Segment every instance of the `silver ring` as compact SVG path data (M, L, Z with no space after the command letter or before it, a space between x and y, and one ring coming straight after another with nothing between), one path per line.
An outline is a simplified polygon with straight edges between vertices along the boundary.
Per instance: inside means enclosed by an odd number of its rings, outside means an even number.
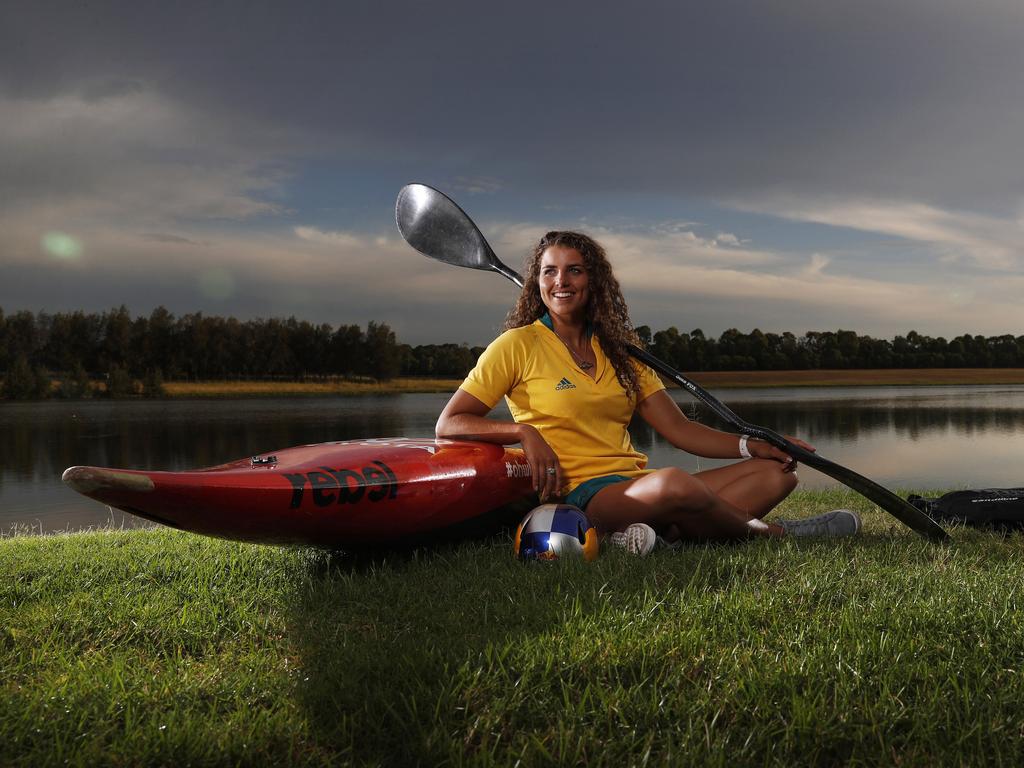
M555 475L557 470L553 467L548 467L546 471L548 475Z

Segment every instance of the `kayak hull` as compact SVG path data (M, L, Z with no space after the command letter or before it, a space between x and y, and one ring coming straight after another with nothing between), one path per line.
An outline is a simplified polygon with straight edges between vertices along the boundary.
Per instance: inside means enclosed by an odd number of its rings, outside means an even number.
M176 472L150 471L78 466L65 470L62 480L74 490L110 506L165 525L202 534L250 542L296 544L335 548L384 545L453 533L483 522L495 525L513 522L536 501L528 462L521 450L483 442L394 438L349 441L300 446L204 469Z

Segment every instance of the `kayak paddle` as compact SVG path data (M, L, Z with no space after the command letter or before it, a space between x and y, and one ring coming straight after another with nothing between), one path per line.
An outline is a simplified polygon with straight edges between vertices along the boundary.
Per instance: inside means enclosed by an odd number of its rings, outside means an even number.
M428 257L457 266L498 272L522 288L523 278L499 260L471 218L453 201L438 190L423 184L409 184L402 188L396 201L396 222L401 235L413 248ZM824 458L793 443L775 431L748 423L704 389L673 368L639 347L630 345L628 350L632 356L682 387L741 433L763 440L781 449L797 460L833 478L870 500L912 529L935 541L947 540L948 535L945 530L923 512L884 487L850 469Z

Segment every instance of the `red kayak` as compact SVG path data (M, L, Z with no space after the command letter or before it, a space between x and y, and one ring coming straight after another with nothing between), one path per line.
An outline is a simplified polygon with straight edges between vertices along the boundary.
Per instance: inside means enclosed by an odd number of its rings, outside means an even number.
M146 471L78 466L65 470L62 480L76 491L105 504L165 525L202 534L253 542L302 544L332 548L387 544L458 532L474 523L513 523L536 502L529 465L521 450L483 442L390 438L299 446L206 469L178 472Z

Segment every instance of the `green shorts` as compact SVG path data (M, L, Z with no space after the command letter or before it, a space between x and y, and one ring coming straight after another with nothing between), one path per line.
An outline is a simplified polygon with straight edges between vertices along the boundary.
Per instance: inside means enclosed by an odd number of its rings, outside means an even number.
M629 477L620 475L609 475L590 479L577 486L566 496L565 503L572 505L584 510L596 493L605 487L609 485L633 479Z

